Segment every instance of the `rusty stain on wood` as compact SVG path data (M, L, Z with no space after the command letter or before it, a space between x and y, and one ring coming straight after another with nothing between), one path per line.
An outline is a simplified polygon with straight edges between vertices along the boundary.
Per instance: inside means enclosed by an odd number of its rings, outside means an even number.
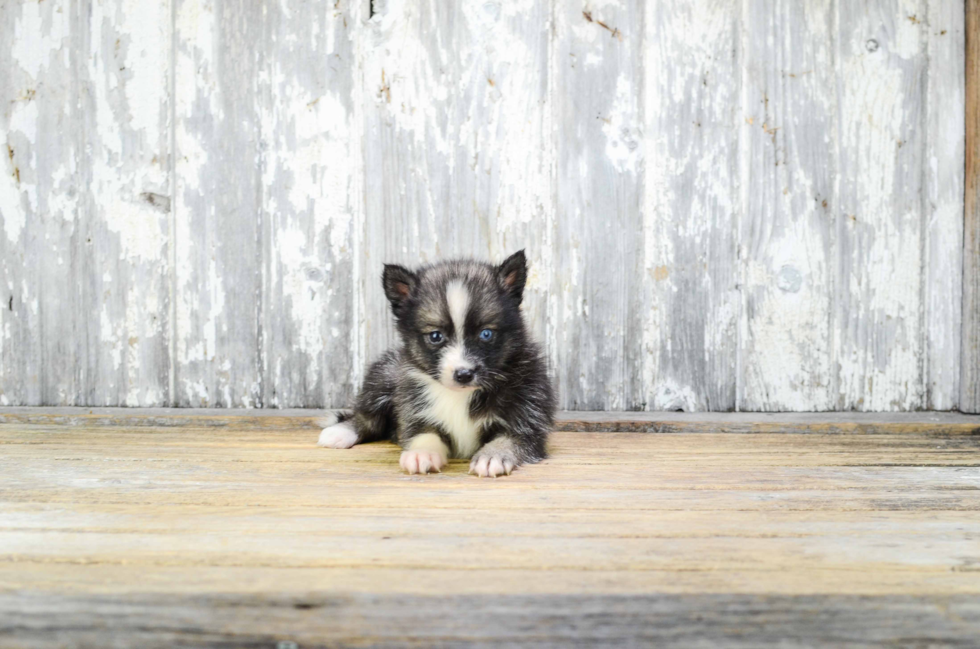
M622 35L618 28L611 27L601 20L593 18L591 11L587 10L583 10L582 15L588 22L596 24L610 32L611 36L616 38L622 42Z

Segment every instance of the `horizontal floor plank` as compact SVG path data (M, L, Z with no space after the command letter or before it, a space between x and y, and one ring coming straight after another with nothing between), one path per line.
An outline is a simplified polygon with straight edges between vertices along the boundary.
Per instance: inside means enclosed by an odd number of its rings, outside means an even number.
M773 633L797 633L811 641L877 638L883 642L953 643L974 637L980 617L980 439L955 417L929 427L882 428L867 434L838 421L834 429L796 428L796 435L753 429L713 431L686 424L695 434L650 435L618 432L556 432L548 460L493 481L466 475L467 462L453 461L442 475L406 476L398 469L399 448L384 442L342 451L315 448L316 429L264 416L212 425L150 426L127 419L104 427L89 420L0 423L0 632L26 646L56 646L81 637L91 644L270 646L272 640L292 640L304 647L342 644L447 646L472 641L489 645L539 637L559 647L602 643L639 644L714 637L754 647ZM412 615L438 620L406 630Z
M788 596L735 594L614 596L589 594L556 596L516 595L447 596L363 595L327 596L314 594L253 597L230 595L188 597L158 596L85 598L74 595L30 596L0 594L0 624L9 629L8 639L31 646L40 633L51 639L50 645L169 647L187 643L203 647L280 647L288 641L301 647L366 646L482 647L707 646L751 647L768 646L962 646L980 627L980 602L971 596L850 596L828 595Z

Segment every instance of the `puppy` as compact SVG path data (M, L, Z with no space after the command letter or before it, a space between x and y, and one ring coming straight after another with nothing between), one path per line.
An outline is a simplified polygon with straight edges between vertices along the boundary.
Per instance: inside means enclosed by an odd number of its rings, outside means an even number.
M441 471L449 457L471 459L470 472L484 478L508 474L522 464L538 462L546 456L546 442L556 407L554 391L539 348L528 336L520 308L527 275L526 257L521 250L498 266L469 260L456 260L426 266L414 272L400 266L385 265L382 284L394 316L402 343L370 365L353 411L337 414L319 436L319 447L348 448L356 444L389 439L402 446L401 467L411 475Z

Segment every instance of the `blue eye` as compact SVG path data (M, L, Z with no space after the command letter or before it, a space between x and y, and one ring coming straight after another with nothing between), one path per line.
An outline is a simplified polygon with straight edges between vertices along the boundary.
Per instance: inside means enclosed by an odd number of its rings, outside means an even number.
M481 341L488 342L492 340L494 335L493 330L489 329L485 329L480 332L479 337Z
M443 334L438 331L431 331L427 336L430 343L435 344L439 344L443 342L444 338Z

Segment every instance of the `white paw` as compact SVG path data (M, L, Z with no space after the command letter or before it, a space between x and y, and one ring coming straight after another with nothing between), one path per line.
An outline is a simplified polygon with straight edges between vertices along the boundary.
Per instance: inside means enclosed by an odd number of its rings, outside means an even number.
M517 465L511 458L485 454L480 454L471 461L469 472L480 477L496 477L502 475L510 475Z
M321 447L339 449L346 449L350 448L356 444L358 437L356 432L349 421L341 422L323 429L319 437L317 445Z
M407 450L402 452L400 459L400 466L409 474L425 474L429 472L438 472L447 464L446 456L439 453L425 450Z

